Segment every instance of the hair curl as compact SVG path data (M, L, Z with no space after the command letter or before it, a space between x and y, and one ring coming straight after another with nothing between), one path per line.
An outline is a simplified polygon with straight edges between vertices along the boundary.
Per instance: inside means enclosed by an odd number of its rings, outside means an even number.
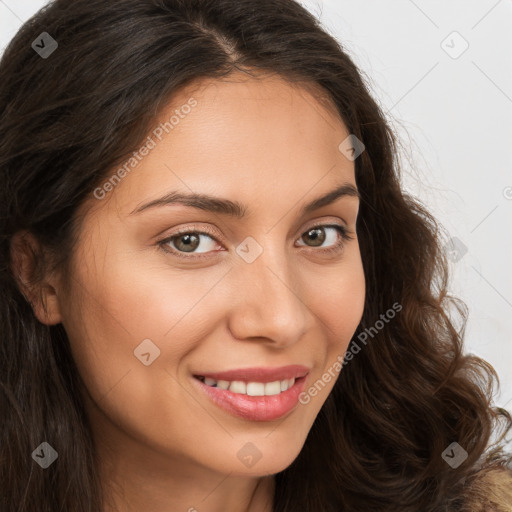
M22 26L4 53L0 65L0 279L3 292L0 301L0 417L0 473L2 510L100 512L103 493L95 471L94 444L80 391L81 382L63 325L41 325L18 285L11 266L10 245L16 232L30 231L54 258L37 255L33 284L50 268L66 269L81 231L78 209L115 166L141 144L159 110L177 90L201 78L221 79L236 70L269 72L325 92L350 132L364 142L366 149L355 162L356 182L361 195L357 230L366 282L366 302L358 333L370 327L396 301L403 307L400 313L345 367L315 421L300 454L289 467L276 475L274 512L359 511L438 511L461 496L464 481L485 465L511 464L491 437L501 423L510 430L511 417L507 411L492 406L493 385L498 376L487 362L462 352L467 309L463 302L447 294L448 264L441 245L443 230L419 201L401 192L397 142L362 75L342 47L303 6L292 0L58 0L47 5ZM43 439L52 440L59 454L59 463L39 472L29 455ZM30 45L43 30L58 41L58 48L47 60L39 57ZM440 455L455 440L468 452L468 459L456 469L449 467ZM458 331L448 313L455 304L463 325Z

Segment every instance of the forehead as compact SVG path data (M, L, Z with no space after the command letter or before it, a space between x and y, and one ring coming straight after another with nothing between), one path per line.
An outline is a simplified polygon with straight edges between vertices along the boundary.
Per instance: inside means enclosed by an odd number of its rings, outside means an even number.
M226 197L258 198L288 190L294 195L307 193L320 179L325 181L316 192L330 188L330 183L339 183L341 179L354 182L354 165L340 153L338 146L349 134L328 95L318 85L291 83L279 76L251 77L238 72L221 80L203 79L195 82L177 92L156 116L148 135L152 147L109 193L108 204L112 198L118 213L125 215L139 204L168 190L181 190L185 192L220 193Z
M159 120L168 119L168 113L185 105L192 96L199 102L202 118L210 126L219 126L226 129L227 124L243 126L246 131L249 127L246 120L258 119L268 124L285 114L278 126L287 122L298 126L305 122L311 125L311 129L341 129L345 128L334 103L328 93L319 84L311 82L292 82L279 75L270 75L255 71L254 77L238 71L220 79L202 78L179 90L159 115ZM222 114L208 119L208 113ZM271 131L269 135L278 136L277 131ZM191 128L200 128L199 122Z

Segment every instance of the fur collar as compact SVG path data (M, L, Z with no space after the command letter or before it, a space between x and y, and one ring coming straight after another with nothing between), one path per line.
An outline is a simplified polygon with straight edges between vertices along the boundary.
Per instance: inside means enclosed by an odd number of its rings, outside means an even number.
M447 508L446 512L512 512L512 470L506 468L501 466L495 466L482 469L467 479L462 489L462 496L457 501Z

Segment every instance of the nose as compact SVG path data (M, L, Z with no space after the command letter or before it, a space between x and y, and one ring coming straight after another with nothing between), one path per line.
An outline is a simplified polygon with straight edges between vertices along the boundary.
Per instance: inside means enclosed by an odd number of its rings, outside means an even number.
M297 342L311 326L314 314L307 308L304 291L300 286L299 269L292 268L284 253L264 249L261 255L251 263L239 261L231 271L231 282L234 290L230 304L230 312L228 316L229 329L235 338L241 340L253 339L264 340L270 345L279 348L284 348Z

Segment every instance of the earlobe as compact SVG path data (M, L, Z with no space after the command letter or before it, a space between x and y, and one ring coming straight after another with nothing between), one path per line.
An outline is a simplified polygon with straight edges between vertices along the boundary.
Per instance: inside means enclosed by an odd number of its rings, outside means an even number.
M51 284L44 284L39 289L39 297L35 300L30 301L32 308L37 319L42 323L46 325L54 325L59 324L62 320L59 301L56 290Z
M57 293L57 283L44 267L47 260L40 245L33 235L27 231L20 231L13 236L10 247L11 261L11 269L20 291L31 306L37 319L45 325L55 325L62 322L59 299Z

